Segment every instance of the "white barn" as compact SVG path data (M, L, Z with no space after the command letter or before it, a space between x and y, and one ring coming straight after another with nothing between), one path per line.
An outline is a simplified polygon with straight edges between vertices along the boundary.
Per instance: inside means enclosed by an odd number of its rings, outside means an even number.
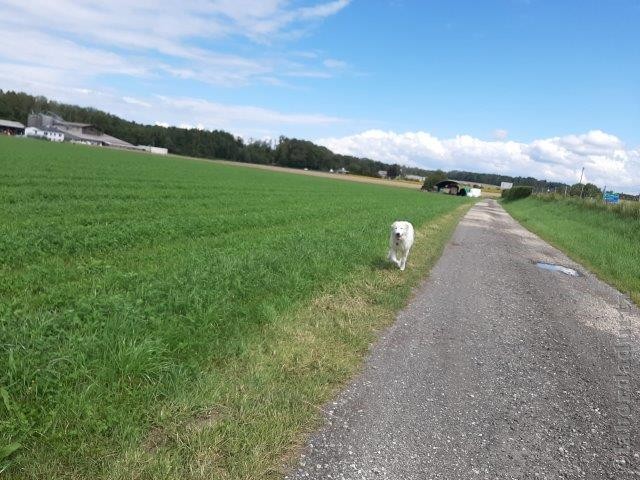
M55 142L63 142L65 137L63 133L57 131L45 129L41 129L34 127L26 127L24 132L24 136L29 137L43 138Z

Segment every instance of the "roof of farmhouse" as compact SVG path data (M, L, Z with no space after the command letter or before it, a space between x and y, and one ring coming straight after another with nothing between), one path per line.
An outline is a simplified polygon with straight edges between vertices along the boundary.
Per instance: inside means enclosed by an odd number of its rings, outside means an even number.
M22 124L23 123L8 120L0 119L0 127L14 128L18 128L22 129L26 127Z
M78 127L88 127L92 126L92 124L86 123L72 122L60 119L60 120L57 121L60 123L62 123L67 126Z
M66 138L72 140L96 142L105 143L109 145L124 147L132 147L133 145L127 142L106 134L100 134L98 135L83 133L70 132L63 128L59 124L52 128L64 134Z

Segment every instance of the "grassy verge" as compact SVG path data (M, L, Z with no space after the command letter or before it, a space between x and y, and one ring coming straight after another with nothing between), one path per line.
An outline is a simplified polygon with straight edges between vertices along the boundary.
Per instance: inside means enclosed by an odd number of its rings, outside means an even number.
M566 253L576 261L586 266L603 280L630 295L634 302L640 303L640 222L630 214L610 208L577 201L557 199L552 200L533 197L527 199L503 203L504 208L526 227Z
M317 409L354 371L378 328L388 323L435 259L469 201L408 190L101 149L0 137L0 356L0 466L4 478L181 478L276 478L282 462L317 419ZM398 217L412 220L419 233L408 271L402 274L385 266L387 226Z
M395 312L404 304L412 289L435 263L458 221L468 208L466 204L418 229L416 245L412 255L412 268L403 274L378 262L357 269L344 284L320 293L299 308L263 327L259 336L241 357L219 373L225 387L209 390L206 378L197 389L199 398L187 400L187 404L209 404L201 419L194 419L192 409L186 409L182 418L172 414L155 428L153 448L138 448L129 451L113 474L115 478L128 479L133 470L143 478L172 478L205 479L210 477L225 479L253 479L280 478L288 463L295 458L296 447L303 439L305 434L317 426L321 416L320 409L355 372L379 329L393 322Z

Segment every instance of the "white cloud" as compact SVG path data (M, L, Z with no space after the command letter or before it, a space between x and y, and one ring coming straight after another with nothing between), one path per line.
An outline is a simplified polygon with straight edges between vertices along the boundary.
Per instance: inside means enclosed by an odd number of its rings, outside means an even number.
M132 2L121 0L106 2L95 0L61 0L54 2L39 0L24 2L16 0L0 0L0 28L3 46L0 52L0 62L52 69L65 73L66 78L86 79L105 74L135 76L170 75L180 79L192 79L216 85L237 86L293 72L326 68L318 59L306 58L305 63L293 62L276 49L271 54L263 45L275 39L311 28L316 22L339 12L349 4L349 0L322 2L300 7L287 0L169 0L159 4L150 0ZM221 39L239 37L261 43L261 49L243 48L244 55L223 53L212 45L220 45Z
M579 180L581 169L585 166L585 180L600 185L635 193L640 192L640 148L634 149L626 148L618 137L598 130L593 130L581 135L571 135L535 140L529 143L502 140L486 141L466 135L461 135L447 139L440 139L426 132L415 132L397 133L391 131L369 130L359 134L338 138L326 138L316 141L338 153L367 157L381 161L422 167L427 169L462 170L520 176L531 176L542 179L574 183Z
M146 108L150 108L153 106L149 103L132 97L126 97L126 96L121 99L125 102L132 105L141 106Z
M325 59L323 63L327 68L334 69L342 69L347 67L347 63L343 61L335 59Z
M208 129L224 129L236 132L241 132L247 128L247 124L259 127L268 127L276 125L312 125L317 126L328 125L343 122L341 118L315 114L291 113L286 113L254 106L223 104L195 98L178 98L162 96L158 96L158 110L165 112L166 117L173 119L173 124L184 125L198 125Z
M334 15L347 6L350 2L350 0L337 0L328 3L320 4L310 7L303 8L299 10L301 18L309 19L318 18L322 18Z
M505 140L508 136L508 131L504 129L497 129L493 131L493 135L494 139L499 140Z

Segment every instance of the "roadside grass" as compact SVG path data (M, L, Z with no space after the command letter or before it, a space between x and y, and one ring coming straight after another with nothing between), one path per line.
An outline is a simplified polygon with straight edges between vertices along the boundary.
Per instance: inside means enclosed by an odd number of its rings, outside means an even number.
M616 204L610 204L606 203L600 198L589 198L565 197L559 194L539 194L534 196L539 200L553 202L560 201L582 207L582 208L611 213L631 220L640 220L640 202L636 201L622 200Z
M604 205L597 205L582 201L558 199L545 199L537 197L531 197L522 200L502 203L503 207L523 225L563 251L574 260L586 266L603 280L629 295L635 303L640 305L640 222L636 217L634 209L612 209Z
M321 405L355 372L377 329L387 324L439 255L456 222L471 204L466 199L386 187L72 145L0 137L0 366L0 469L4 478L124 478L236 479L276 478L305 432L317 425ZM417 226L417 242L406 273L389 268L384 260L388 225L397 218L409 219Z

